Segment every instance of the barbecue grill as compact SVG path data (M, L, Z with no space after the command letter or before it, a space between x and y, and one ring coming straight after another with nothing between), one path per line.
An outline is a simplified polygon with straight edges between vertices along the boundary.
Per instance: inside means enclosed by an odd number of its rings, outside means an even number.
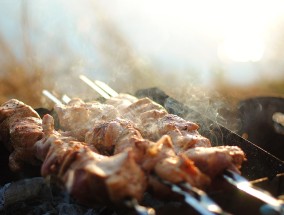
M186 119L197 116L201 120L197 122L201 128L199 132L204 136L210 139L213 145L226 145L239 146L246 153L248 161L244 163L241 174L253 184L269 192L280 199L284 192L284 163L278 158L249 141L243 138L197 112L166 94L158 88L151 88L137 91L135 96L140 97L148 97L153 100L162 105L171 113L178 115ZM226 211L233 214L261 214L261 211L267 211L263 202L240 191L220 178L214 182L213 188L207 191L207 194L215 201ZM60 201L64 201L68 198L68 205L73 204L73 209L68 212L75 214L88 214L134 214L138 211L121 208L116 208L103 206L95 209L89 209L80 205L52 186L46 188L43 184L41 189L48 190L52 194L57 196ZM155 208L157 214L163 215L172 214L198 214L194 209L183 203L182 198L176 201L165 202L156 199L150 195L146 193L143 204ZM16 175L10 172L7 167L8 159L8 152L3 148L1 148L1 166L5 173L1 177L1 186L13 180L23 178L29 178L32 180L38 174L38 170L34 169L24 175ZM42 108L37 110L40 115L53 112ZM41 200L47 202L52 201L52 197L47 195ZM38 204L38 207L42 206L42 202L27 201L27 204ZM11 208L5 211L11 213L16 211ZM42 183L39 178L38 183ZM41 191L38 192L42 195ZM77 210L74 209L77 206Z

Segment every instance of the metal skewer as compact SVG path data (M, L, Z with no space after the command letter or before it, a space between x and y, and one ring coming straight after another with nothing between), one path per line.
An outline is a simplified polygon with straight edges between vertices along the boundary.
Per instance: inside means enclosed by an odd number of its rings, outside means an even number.
M182 183L178 185L164 180L159 177L156 174L154 177L156 178L162 183L166 185L171 188L172 191L183 196L184 197L184 201L190 206L194 208L195 210L201 214L206 215L217 215L215 214L223 215L227 215L230 213L225 212L209 197L208 197L206 193L201 190L197 188L193 187L187 183Z
M154 215L156 214L154 209L153 208L149 208L141 205L138 203L136 199L132 199L128 200L125 200L124 203L127 207L134 209L138 215Z
M48 98L56 104L58 105L62 105L63 104L60 100L47 90L43 90L42 93Z
M47 90L43 90L42 93L48 98L56 104L59 105L63 105L63 103L68 104L70 102L71 98L65 94L62 97L60 101L57 97Z
M71 98L65 94L61 97L61 99L62 101L67 104L71 101Z
M96 84L88 78L86 76L82 75L80 75L79 78L85 83L93 89L98 93L104 98L107 99L111 98L111 96L103 90Z
M267 192L253 186L248 180L236 173L232 171L228 170L227 169L223 175L223 178L231 184L239 189L256 198L257 198L262 201L268 205L274 210L280 214L283 215L284 213L284 203L277 199Z
M203 191L195 187L193 187L189 184L187 183L184 183L180 184L181 187L191 193L199 199L200 203L210 211L216 214L222 214L224 215L229 213L223 211L222 208L221 208Z
M116 91L111 88L110 86L103 82L98 80L95 80L94 83L98 85L98 86L112 97L115 97L119 95Z

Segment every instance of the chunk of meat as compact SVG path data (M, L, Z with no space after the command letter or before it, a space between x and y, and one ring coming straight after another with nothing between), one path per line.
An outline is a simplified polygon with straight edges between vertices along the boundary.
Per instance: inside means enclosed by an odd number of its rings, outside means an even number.
M127 107L138 100L137 98L131 95L127 94L120 94L118 95L110 98L105 101L105 104L111 105L115 107L119 112L122 110L126 109Z
M141 134L144 138L156 141L164 135L169 135L172 139L175 150L177 154L186 150L190 148L197 147L210 147L211 145L210 140L199 134L198 130L199 126L193 122L187 121L180 117L176 115L170 114L160 105L156 103L148 98L143 98L134 103L127 108L121 113L123 117L130 120L134 122L136 127L140 130Z
M183 153L184 155L192 160L199 169L211 178L213 178L223 173L224 170L229 169L240 173L239 169L240 169L242 164L245 159L245 155L243 151L239 147L235 146L217 146L215 147L206 148L204 147L198 147L188 150Z
M23 167L25 163L34 165L38 165L39 163L34 154L33 144L38 140L42 138L41 120L39 116L34 109L27 105L22 102L15 99L12 99L0 106L0 142L4 144L11 153L9 159L9 166L12 171L20 171Z
M34 147L35 142L39 140L43 137L42 126L42 120L34 117L24 117L24 118L13 121L13 123L10 123L10 144L12 149L12 153L10 154L9 161L9 166L12 171L19 171L23 169L23 165L26 163L39 166L41 163L36 157L36 151Z
M113 105L102 104L98 102L94 102L86 103L79 99L72 99L68 105L55 105L54 109L58 116L60 125L62 130L69 131L73 131L70 134L77 138L78 140L83 141L85 137L85 133L96 123L116 118L119 114Z
M15 99L10 99L12 100L9 100L0 106L0 123L1 123L8 118L14 117L12 118L34 117L39 118L40 118L36 111L34 109L20 101Z

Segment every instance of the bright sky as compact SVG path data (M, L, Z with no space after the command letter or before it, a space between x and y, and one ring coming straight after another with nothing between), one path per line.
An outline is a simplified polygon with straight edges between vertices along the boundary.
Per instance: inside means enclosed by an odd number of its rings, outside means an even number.
M147 60L168 72L175 71L183 73L188 67L200 72L206 83L212 76L212 68L218 67L226 71L225 75L229 81L237 83L249 83L259 75L259 67L265 65L270 62L272 50L271 41L279 32L274 28L279 20L283 21L284 9L284 1L278 0L201 0L197 1L189 0L111 0L84 0L80 1L72 0L43 0L33 4L31 0L26 0L30 16L30 20L36 27L34 31L36 33L31 35L33 41L38 41L40 49L45 48L50 55L52 47L49 43L64 41L72 46L89 64L96 63L99 54L94 51L95 47L89 47L95 43L98 35L94 20L98 19L98 8L100 9L100 13L109 18L123 33L140 55ZM0 5L1 18L0 23L1 32L13 41L19 33L20 29L17 25L21 17L21 2L10 0L1 0ZM43 36L37 36L37 32L44 34L45 42L41 43ZM275 69L275 74L279 74L279 69Z

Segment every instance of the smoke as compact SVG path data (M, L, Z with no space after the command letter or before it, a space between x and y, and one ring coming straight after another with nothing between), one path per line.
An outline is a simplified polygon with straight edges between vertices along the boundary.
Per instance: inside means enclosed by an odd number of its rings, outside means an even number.
M2 75L7 77L2 82L3 101L8 98L15 97L34 106L50 106L51 102L42 96L41 91L45 89L51 91L60 98L64 93L71 97L78 97L89 100L96 99L100 96L78 79L79 75L83 74L93 80L97 79L105 82L118 92L134 94L137 90L152 87L158 87L174 98L182 102L203 115L233 130L238 130L238 123L236 105L236 101L249 95L253 95L257 92L264 92L258 89L248 89L249 93L242 91L238 88L234 88L226 82L227 73L226 68L218 64L208 68L207 63L208 58L204 56L200 62L203 72L206 71L206 76L200 71L200 67L192 64L194 56L185 56L185 51L177 55L184 60L188 58L188 63L174 67L167 61L162 62L150 55L141 54L141 48L144 44L139 44L140 48L135 45L133 40L118 23L105 8L100 5L100 1L83 1L87 6L83 9L76 6L75 0L68 3L63 1L57 2L42 3L38 6L28 4L29 0L24 2L17 12L23 15L18 17L18 24L23 31L19 36L19 40L10 41L1 34L0 39L1 57ZM162 46L157 48L157 52L167 52L172 49L161 50ZM160 39L169 43L169 35ZM202 56L206 51L204 46L198 56ZM233 94L233 91L241 91L240 95ZM56 8L53 13L49 13L52 7ZM281 84L279 84L275 91L280 89ZM181 46L181 42L173 45ZM267 85L266 89L274 89ZM192 121L200 121L194 117ZM148 37L153 32L147 32ZM185 44L188 49L190 44ZM174 53L178 54L178 49ZM173 61L168 57L168 61ZM167 56L171 56L168 52Z

